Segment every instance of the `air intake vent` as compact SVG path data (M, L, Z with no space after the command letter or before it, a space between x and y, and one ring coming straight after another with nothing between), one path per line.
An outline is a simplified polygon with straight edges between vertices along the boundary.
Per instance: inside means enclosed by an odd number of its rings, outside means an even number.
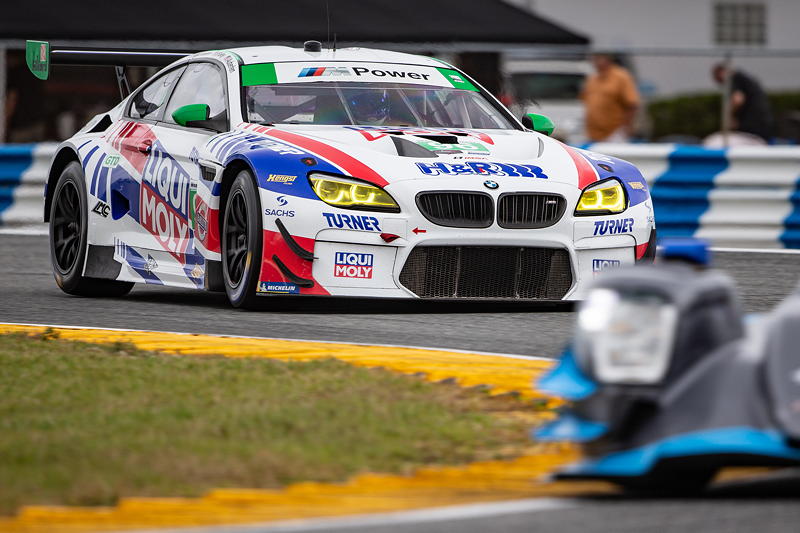
M508 193L500 197L498 209L498 225L504 228L513 229L533 229L551 226L560 220L566 210L566 200L561 196L552 194L532 193Z
M562 300L572 286L572 273L569 254L566 250L543 248L456 246L418 246L411 252L400 274L400 283L421 298L478 298L491 299Z
M486 193L476 192L425 192L417 195L416 201L418 207L425 218L437 225L449 227L478 228L485 228L492 225L494 218L493 198Z

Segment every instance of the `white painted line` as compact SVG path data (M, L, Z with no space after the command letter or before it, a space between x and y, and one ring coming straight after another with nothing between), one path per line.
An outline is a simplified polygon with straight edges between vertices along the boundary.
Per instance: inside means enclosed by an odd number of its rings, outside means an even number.
M47 227L42 228L40 227L9 227L7 228L0 228L0 235L12 235L35 236L46 236L50 233Z
M712 247L709 249L713 252L734 253L749 253L772 254L800 254L800 249L785 249L767 248L763 249L753 248L740 248L718 247Z
M134 533L294 533L318 531L333 529L359 529L386 526L419 524L465 520L544 511L569 509L577 506L577 501L568 499L537 498L503 502L481 503L416 510L345 517L293 520L259 524L170 529L142 530Z
M439 351L516 359L552 361L556 358L537 356L474 351L450 348L432 347L426 347L407 345L381 344L365 343L345 341L331 341L325 340L246 336L222 334L203 333L177 332L153 330L113 328L92 326L56 325L50 324L1 322L0 324L20 326L45 327L71 329L91 329L107 331L158 333L192 336L203 335L220 338L287 341L300 342L311 342L325 344L332 344L394 348L401 348L432 351Z

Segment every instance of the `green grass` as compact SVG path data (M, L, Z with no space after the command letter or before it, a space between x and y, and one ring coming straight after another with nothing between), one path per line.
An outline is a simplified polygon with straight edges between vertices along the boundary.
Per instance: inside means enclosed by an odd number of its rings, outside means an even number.
M237 359L217 357L181 357L142 352L125 345L106 346L64 341L48 336L0 335L0 514L11 514L23 504L112 505L120 496L193 496L215 487L276 487L303 480L338 481L362 471L403 472L423 464L451 464L502 456L518 450L526 442L525 425L490 412L524 407L518 400L489 398L484 392L465 390L452 385L435 384L381 370L358 368L333 360L289 363L263 359Z

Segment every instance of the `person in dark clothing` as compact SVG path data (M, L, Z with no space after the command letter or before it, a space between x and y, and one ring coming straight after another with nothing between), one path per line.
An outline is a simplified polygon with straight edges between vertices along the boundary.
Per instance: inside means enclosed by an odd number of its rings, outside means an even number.
M725 83L727 76L731 76L731 93L730 97L732 118L731 126L733 130L748 133L759 137L768 142L771 136L772 118L769 102L766 94L757 80L741 71L729 69L725 64L716 64L711 72L715 81L721 86Z

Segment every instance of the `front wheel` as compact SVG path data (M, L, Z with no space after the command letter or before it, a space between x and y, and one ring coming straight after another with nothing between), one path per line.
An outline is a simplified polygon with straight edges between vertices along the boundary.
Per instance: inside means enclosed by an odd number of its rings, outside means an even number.
M261 266L263 232L262 229L260 203L254 178L249 171L243 170L236 177L226 198L222 234L222 256L224 284L229 301L234 307L253 308L257 306L257 288Z
M61 173L54 192L50 212L50 225L49 229L51 262L56 283L65 293L80 296L122 296L131 290L133 283L113 280L89 278L82 276L87 250L87 219L86 192L83 169L78 162L70 162Z

